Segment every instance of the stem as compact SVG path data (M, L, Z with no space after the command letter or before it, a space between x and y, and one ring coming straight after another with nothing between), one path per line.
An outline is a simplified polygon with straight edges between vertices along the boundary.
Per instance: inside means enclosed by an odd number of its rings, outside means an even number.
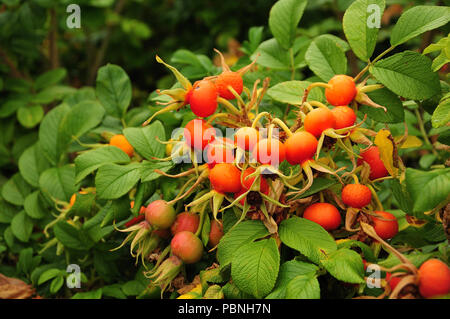
M289 51L290 58L291 70L291 80L294 80L295 78L295 70L294 59L294 55L293 48L290 48Z
M238 116L242 115L241 114L237 108L231 103L227 100L223 98L220 97L217 99L218 103L222 104L227 110L234 114Z
M250 127L255 128L256 128L256 126L261 118L264 117L270 117L270 114L267 112L262 112L258 114L253 121L252 126Z
M274 124L276 124L284 130L288 137L292 136L293 134L290 130L286 125L284 122L277 118L276 118L272 120L273 125Z
M330 90L332 87L332 86L326 83L320 82L316 82L311 84L305 89L304 94L302 100L302 104L306 101L310 91L314 88L317 87L329 88Z
M418 109L415 109L414 111L417 119L418 121L420 131L425 141L431 148L432 153L437 157L439 157L438 153L437 152L434 148L428 137L428 136L425 130L423 121Z
M355 75L354 82L355 82L363 75L367 72L370 66L372 65L388 53L393 50L396 46L391 46L379 55L371 62L369 60L369 62L365 68L356 76Z
M305 101L305 105L307 105L306 103L307 103L311 106L314 106L328 109L328 107L324 104L318 101L308 101L310 102L306 102Z

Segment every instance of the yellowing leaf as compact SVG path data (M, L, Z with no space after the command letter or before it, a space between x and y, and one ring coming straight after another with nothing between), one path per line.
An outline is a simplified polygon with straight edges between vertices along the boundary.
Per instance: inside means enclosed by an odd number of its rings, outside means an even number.
M396 162L397 161L396 147L392 136L389 130L383 129L376 134L374 143L378 146L380 153L380 157L386 168L391 176L396 177L398 172L398 167L397 163L394 164L394 158Z
M414 136L408 136L405 141L401 144L400 148L403 149L410 148L421 147L423 143L418 137ZM398 136L393 139L397 142L402 138L402 136Z

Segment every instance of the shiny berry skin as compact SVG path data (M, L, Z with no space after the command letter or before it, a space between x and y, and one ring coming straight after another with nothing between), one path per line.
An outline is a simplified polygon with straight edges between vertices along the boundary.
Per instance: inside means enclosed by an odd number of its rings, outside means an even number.
M218 104L217 100L218 92L216 86L212 81L206 80L203 80L195 82L191 92L188 93L188 97L189 103L192 111L196 116L201 117L207 117L211 115L216 111Z
M252 152L252 157L262 164L277 165L282 163L286 158L285 151L285 145L281 142L274 138L269 139L263 139L258 142L255 146Z
M303 215L303 218L310 220L322 226L325 230L329 231L337 229L340 225L341 221L341 216L339 212L336 207L331 204L327 203L315 203L306 208Z
M389 284L391 291L393 291L401 280L402 280L402 278L397 276L393 277L391 273L387 272L386 275L385 279L388 284Z
M156 200L148 205L145 211L145 218L147 222L151 225L156 227L160 229L166 229L170 227L173 223L175 221L176 215L175 209L164 200Z
M255 128L249 127L242 127L236 131L234 138L236 145L246 151L252 151L255 145L259 142L260 138L260 136L259 132Z
M208 244L212 247L214 247L218 245L220 241L224 234L223 230L223 226L220 222L216 220L212 220L211 223L211 228L209 236L209 240Z
M198 214L188 212L184 212L177 215L175 220L171 227L171 233L174 235L182 231L189 231L193 233L197 231L199 224L200 219Z
M379 147L375 146L371 146L365 151L360 153L361 158L358 158L357 163L358 165L362 165L363 162L367 162L370 167L370 174L369 178L372 180L388 176L389 174L380 157Z
M181 231L174 236L171 242L171 249L173 254L179 258L186 264L190 264L198 262L201 258L203 253L203 245L201 241L194 233L187 231Z
M357 93L356 87L352 77L345 75L335 75L329 80L328 84L332 86L331 88L325 88L325 95L327 100L331 105L338 106L347 105L353 100Z
M286 160L292 165L300 164L306 160L311 159L314 155L317 149L318 143L317 139L312 134L308 132L302 131L303 132L298 132L289 137L285 142L286 156Z
M343 203L351 207L356 208L361 208L368 205L371 202L372 196L370 189L366 186L361 184L348 184L342 188L342 199Z
M255 176L248 178L247 177L255 172L255 168L249 167L244 171L242 179L242 187L243 187L245 191L250 190L250 189L256 178L256 176ZM261 175L259 179L260 181L260 191L265 194L268 194L270 189L268 182Z
M127 140L124 135L120 134L116 134L110 139L109 144L110 145L115 146L119 148L131 157L133 156L134 150L130 143Z
M232 164L228 163L219 163L212 168L209 173L209 179L211 183L213 189L220 193L233 193L238 192L241 188L241 180L240 182L241 171L236 167Z
M307 114L304 120L304 126L305 130L313 135L317 138L320 137L323 131L330 128L334 128L336 121L331 110L326 108L321 107L312 110Z
M205 147L206 152L206 159L209 167L212 168L219 163L233 163L235 158L234 155L234 142L227 138L217 138Z
M352 126L355 122L357 118L355 113L352 108L351 108L347 106L337 106L331 110L332 113L335 118L335 129L340 129Z
M390 213L381 211L375 211L374 213L381 216L381 218L374 216L370 215L371 221L372 219L374 229L378 236L385 240L389 239L395 236L398 232L398 222L395 216Z
M208 123L202 119L193 119L187 123L184 129L184 135L187 145L197 150L203 150L210 142L214 140L216 132L212 126Z
M71 207L75 204L76 198L76 193L74 193L71 197L69 202L69 206Z
M419 291L421 295L425 298L427 298L449 294L450 290L450 270L447 264L437 259L429 259L422 264L418 269L419 277Z
M236 99L232 92L227 87L230 86L240 95L243 90L243 80L240 74L236 72L229 71L225 71L218 76L215 83L217 89L220 96L228 100Z

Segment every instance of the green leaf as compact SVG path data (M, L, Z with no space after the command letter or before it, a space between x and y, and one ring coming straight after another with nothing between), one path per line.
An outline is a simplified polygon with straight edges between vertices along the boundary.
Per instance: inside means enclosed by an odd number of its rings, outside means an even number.
M37 285L40 285L56 277L61 275L64 272L60 269L52 268L45 271L39 276L39 281L38 279Z
M17 114L17 118L21 125L25 127L26 128L32 128L36 126L36 125L40 123L44 115L44 111L41 105L31 105L31 106L27 106L19 108Z
M383 84L389 89L396 94L406 98L420 100L426 99L440 93L441 89L438 75L431 70L431 60L425 56L413 51L405 51L379 61L370 67L370 72Z
M18 213L19 209L17 206L14 206L8 203L0 196L0 223L4 223L9 224L17 213Z
M69 164L61 167L55 167L48 169L41 174L39 181L40 188L43 193L52 197L59 200L68 201L73 194L77 191L75 184L75 168L73 164Z
M139 128L126 128L123 132L126 138L136 151L141 155L147 159L152 159L153 156L159 158L164 156L165 152L165 145L157 141L157 137L161 141L165 141L165 132L164 127L160 121L157 121L151 124L151 125Z
M122 290L126 296L136 296L138 295L146 288L144 284L139 281L135 280L132 280L127 282L122 286Z
M11 222L11 230L15 237L19 239L20 241L24 242L28 242L29 239L31 235L33 228L33 224L30 218L26 215L25 211L21 211L21 212L14 216L14 217Z
M97 169L105 164L110 163L115 163L126 164L130 162L130 159L128 155L120 149L114 146L107 146L89 151L80 155L76 157L75 161L76 173L76 178L75 182L79 183L88 175Z
M279 229L280 240L287 246L300 252L312 261L317 264L337 249L336 243L331 235L319 225L306 219L294 216L281 222Z
M270 11L269 18L269 26L273 35L284 49L290 49L293 45L296 34L298 24L303 14L305 8L307 4L307 0L280 0L274 4Z
M105 111L101 104L96 101L91 101L87 100L79 103L72 107L62 121L59 126L59 130L61 133L61 140L64 146L71 142L74 138L78 138L88 132L99 124L100 124L103 118Z
M283 103L295 105L300 105L302 101L304 90L312 83L307 81L285 81L277 84L269 88L267 92L267 95L276 101ZM320 88L313 88L310 92L307 100L323 101L324 97L323 93Z
M99 100L105 108L107 113L112 116L122 118L124 115L131 101L132 95L132 89L130 79L124 70L119 66L112 64L108 64L99 69L96 82L96 93Z
M20 173L16 173L4 184L2 188L1 195L6 201L12 204L19 206L23 206L26 197L32 190L31 186L25 181Z
M115 199L124 195L134 187L140 178L140 163L133 163L127 165L105 164L98 171L95 180L97 191L99 198L108 199Z
M306 52L305 57L306 62L312 71L323 80L327 82L336 74L346 74L347 70L347 60L345 54L339 45L334 41L328 37L321 35L312 42Z
M44 155L41 147L39 141L24 151L18 161L19 170L24 179L31 185L35 187L39 187L39 178L41 173L51 166L50 164Z
M351 4L349 8L345 12L343 19L343 29L346 37L353 51L358 58L366 62L367 62L373 53L376 45L379 26L376 26L372 18L380 20L385 7L385 0L357 0ZM369 10L370 6L377 9L374 10Z
M359 110L363 114L367 114L369 118L382 123L398 123L403 122L405 117L403 104L396 94L385 88L380 89L366 94L374 101L374 102L378 104L386 107L388 111L386 112L382 109L375 108L365 105L360 105Z
M319 268L313 264L295 260L291 260L286 262L281 265L278 278L274 289L265 299L286 299L286 289L288 285L292 280L298 276L302 275L315 274Z
M317 275L313 274L308 275L300 275L291 280L289 284L287 285L285 299L320 299L320 288L319 283L317 279Z
M291 68L290 63L289 52L283 49L275 38L272 38L261 43L254 53L251 57L252 60L256 59L258 52L260 55L257 59L257 64L261 65L268 68L276 70L288 70Z
M237 249L232 261L231 272L233 281L240 290L253 295L257 298L262 298L268 294L274 287L278 274L280 257L275 239L271 238L267 239L248 243Z
M336 184L338 184L336 180L320 177L316 177L318 178L314 178L314 180L312 186L304 193L297 197L295 198L305 198L321 191L327 189Z
M446 98L441 102L439 104L434 111L432 115L431 120L432 125L434 128L438 128L443 126L450 122L450 98Z
M37 78L36 79L34 85L35 90L40 90L42 89L58 83L64 79L66 77L67 73L66 69L62 68L57 68L44 73Z
M450 21L450 8L445 6L415 6L403 13L392 30L390 44L396 46L401 44L427 31L437 28L446 24Z
M27 215L32 218L36 219L40 219L48 215L48 211L44 208L42 203L40 199L40 193L39 191L35 191L26 197L24 204L24 209Z
M322 260L321 262L324 267L332 276L341 281L351 283L364 283L364 267L361 256L353 250L343 248L334 252L327 256L327 258Z
M81 229L78 229L73 226L65 221L59 221L53 228L55 236L65 247L77 250L85 250L89 248L93 243Z
M143 182L147 182L152 181L162 176L154 171L156 169L160 170L164 172L168 172L173 166L174 168L174 163L170 161L164 162L152 162L146 161L144 160L141 165L140 171L141 177L141 181Z
M366 261L376 263L377 259L374 254L374 253L370 247L364 243L356 240L346 240L338 244L338 249L345 248L351 248L356 247L360 249L362 253L362 255Z
M64 278L63 276L59 276L52 280L52 281L50 285L50 293L53 294L57 293L60 290L64 283Z
M422 171L411 168L406 168L406 186L414 201L413 210L415 212L426 212L432 209L445 200L449 200L450 188L450 168L433 170L434 171Z
M222 268L231 262L235 254L237 249L245 244L268 235L269 233L267 229L261 221L243 221L235 227L226 233L222 238L218 246L217 257Z
M71 109L67 104L62 104L54 108L49 112L46 115L42 121L39 130L39 138L42 149L45 153L52 164L58 163L61 157L64 153L65 145L61 144L59 130L60 125L67 113L69 113Z
M74 295L73 295L71 299L101 299L102 295L102 288L99 288L99 289L91 291L85 292L79 292Z

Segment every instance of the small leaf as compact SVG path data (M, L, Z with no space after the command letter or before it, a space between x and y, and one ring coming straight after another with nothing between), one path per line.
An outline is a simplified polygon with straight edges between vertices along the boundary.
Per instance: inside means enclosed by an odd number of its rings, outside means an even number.
M336 251L332 253L325 259L321 261L322 264L329 273L338 280L350 283L364 283L364 268L361 256L353 250L343 248Z
M290 281L286 288L286 294L285 299L320 299L320 288L318 280L316 275L309 274L311 275L300 275L296 277Z
M278 278L274 289L265 299L286 299L286 289L289 283L295 278L301 275L309 275L317 273L318 267L313 264L295 260L291 260L286 262L281 265Z
M414 201L413 208L414 212L426 212L433 209L439 204L448 198L450 191L450 168L433 170L434 171L422 171L411 168L406 168L406 182L407 188Z
M235 254L237 249L247 243L251 242L255 240L263 237L269 234L267 229L261 221L243 221L234 228L227 232L222 238L218 246L217 257L222 267L223 267L230 263L233 258Z
M58 83L64 79L66 77L67 73L66 69L62 68L58 68L46 72L41 75L37 78L36 79L34 85L35 90L40 90L42 89Z
M312 71L323 80L327 82L336 74L346 74L347 70L347 60L344 51L339 47L337 43L328 37L322 35L314 39L305 54L305 60Z
M153 122L151 125L139 128L127 128L123 131L126 138L129 142L139 154L143 156L147 159L152 159L153 156L159 158L164 156L165 152L165 145L157 141L157 137L161 141L165 141L165 132L164 127L160 121Z
M80 183L85 177L97 169L104 165L108 163L116 163L125 164L130 162L130 159L128 155L120 149L114 146L107 146L89 151L80 155L75 158L76 176L76 183Z
M130 79L124 70L119 66L112 64L108 64L99 69L96 81L96 93L99 100L105 108L107 113L115 117L122 118L130 104L132 96L132 89Z
M69 164L61 167L54 167L47 170L42 173L40 177L39 182L40 188L43 194L52 196L53 198L65 201L68 201L72 195L76 192L75 179L75 169L73 165Z
M269 18L269 26L272 33L283 48L287 50L292 47L296 34L297 26L303 14L305 8L307 4L307 0L278 0L273 6L270 11Z
M312 83L307 81L285 81L277 84L269 88L267 92L267 95L276 101L283 103L295 105L301 105L303 96L305 89ZM310 92L307 100L323 101L324 97L322 92L320 88L313 88Z
M392 30L391 37L391 45L396 46L401 44L427 31L437 28L446 24L450 21L450 8L445 6L414 6L402 14Z
M124 195L134 187L140 178L140 163L133 163L127 165L107 164L103 165L98 171L95 180L97 191L99 198L108 199L116 199Z
M356 56L366 62L369 60L373 53L376 44L379 26L373 25L375 21L371 21L370 18L376 18L380 19L385 7L385 0L358 0L353 2L345 12L343 19L343 29L346 37ZM377 11L369 10L372 6Z
M280 257L275 239L271 238L254 242L250 242L239 248L233 258L231 270L233 281L240 290L253 295L257 298L261 298L267 295L274 287L278 274Z
M336 251L337 247L333 237L324 229L319 225L306 219L294 216L281 222L279 229L280 240L289 247L297 250L307 257L312 261L317 264L329 254Z
M33 224L31 220L25 213L25 211L22 211L19 213L12 219L11 224L11 230L15 237L19 239L20 241L24 242L28 242L29 239L31 235L33 228Z
M32 128L36 126L36 125L40 123L44 115L44 111L41 105L32 105L32 106L28 106L19 108L17 112L17 118L21 125L25 127L26 128Z
M425 56L413 51L405 51L379 61L370 67L370 72L383 84L391 91L403 97L411 99L420 100L426 99L440 93L441 89L438 75L431 70L431 60Z

